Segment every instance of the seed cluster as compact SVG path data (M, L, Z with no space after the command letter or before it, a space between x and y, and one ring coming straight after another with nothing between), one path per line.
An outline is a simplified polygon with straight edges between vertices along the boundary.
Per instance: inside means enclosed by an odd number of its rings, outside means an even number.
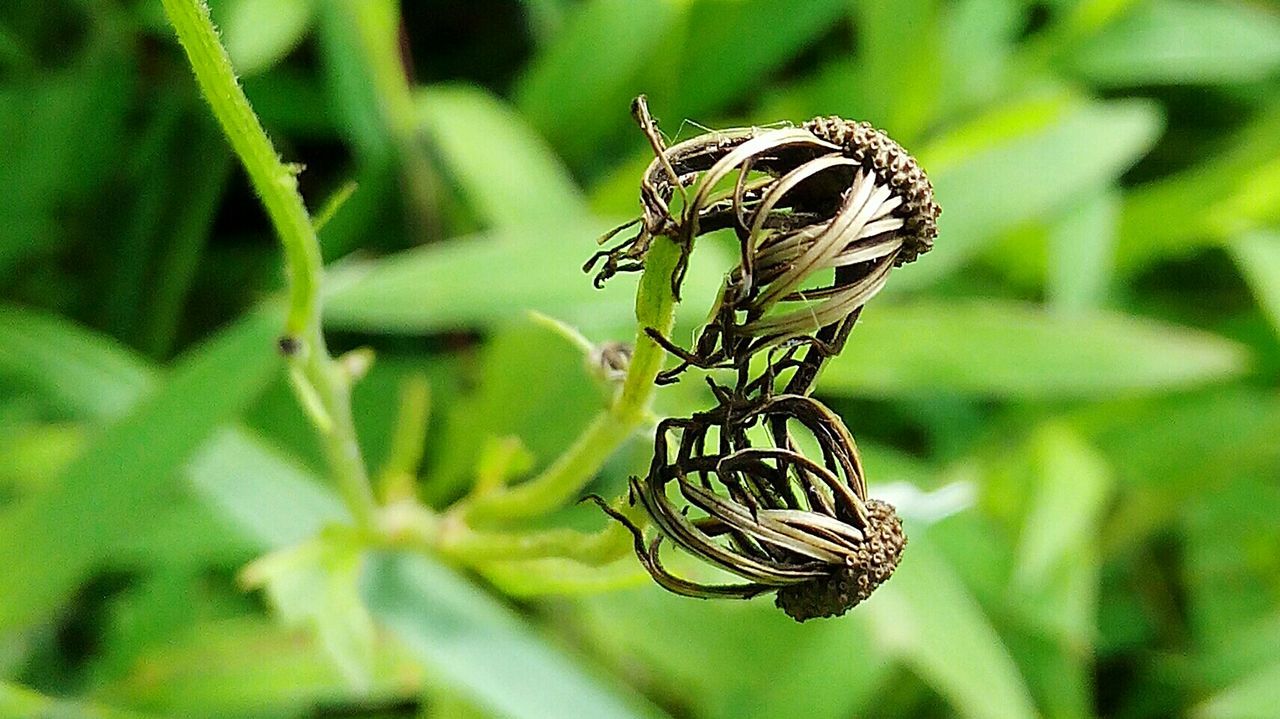
M597 286L618 272L641 270L652 237L663 234L681 244L684 255L670 281L677 297L695 239L714 230L731 229L739 240L739 261L726 275L709 319L692 348L683 348L650 328L650 336L682 361L658 377L659 384L676 381L689 367L733 369L737 379L731 388L712 383L718 406L685 418L670 418L660 423L648 476L631 480L631 500L640 502L658 531L651 540L621 514L605 508L632 530L641 562L659 584L676 593L702 597L748 597L777 589L776 604L796 620L839 615L867 597L896 567L906 538L892 506L869 499L856 443L839 417L809 395L823 364L842 349L865 303L883 287L891 269L913 260L933 246L939 212L930 183L916 161L900 145L870 125L834 117L816 118L798 127L715 130L667 148L641 96L632 108L656 155L641 181L642 217L606 235L602 242L637 224L639 231L619 245L595 254L585 269L597 267ZM742 584L707 585L676 577L662 565L658 552L664 541L748 581Z

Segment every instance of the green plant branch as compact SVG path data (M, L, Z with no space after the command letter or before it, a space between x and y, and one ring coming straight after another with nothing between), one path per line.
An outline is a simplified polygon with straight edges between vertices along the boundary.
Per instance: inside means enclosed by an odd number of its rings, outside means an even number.
M369 541L388 547L428 552L446 557L462 565L478 566L497 561L510 561L552 558L567 559L591 566L598 566L612 562L630 553L633 540L628 530L619 523L611 523L600 531L591 533L565 528L510 532L475 529L455 514L441 515L414 501L400 501L387 507L379 533L369 537ZM622 505L618 510L631 515L632 509Z
M329 354L322 334L320 288L323 275L322 259L315 230L297 186L297 167L282 162L241 88L203 0L162 0L163 6L194 71L197 82L265 208L283 248L289 291L289 306L282 343L291 364L291 378L322 439L325 454L340 491L357 524L365 527L372 523L375 505L350 411L350 375Z
M666 352L644 332L651 327L668 336L673 326L676 302L671 285L682 251L678 244L666 237L657 237L650 248L639 284L636 303L637 330L633 355L621 390L611 405L597 416L569 448L537 476L521 484L469 497L459 503L449 512L469 524L497 520L527 518L547 513L577 498L606 461L649 417L655 387L654 382L666 358Z

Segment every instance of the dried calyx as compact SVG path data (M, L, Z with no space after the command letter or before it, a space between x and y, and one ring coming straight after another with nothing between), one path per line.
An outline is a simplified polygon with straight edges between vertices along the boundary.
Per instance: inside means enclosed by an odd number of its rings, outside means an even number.
M632 497L640 502L659 531L651 541L623 515L602 506L632 530L641 562L660 585L683 596L746 598L778 589L777 605L797 620L839 615L867 597L896 567L905 539L891 505L867 499L861 462L853 439L837 416L812 397L780 395L745 403L727 399L710 411L662 421L657 432L654 456L647 477L631 480ZM662 564L659 553L664 541L747 581L739 584L703 584L677 576ZM821 460L810 459L799 448L816 443ZM757 437L747 436L758 426Z

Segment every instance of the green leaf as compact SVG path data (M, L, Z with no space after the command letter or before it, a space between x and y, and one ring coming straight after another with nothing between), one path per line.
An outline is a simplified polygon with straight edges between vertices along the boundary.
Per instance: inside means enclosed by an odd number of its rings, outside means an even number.
M1258 232L1241 238L1231 243L1229 248L1241 273L1248 282L1256 297L1259 305L1277 332L1280 333L1280 233L1270 232Z
M100 705L82 701L54 699L16 685L0 681L0 716L16 718L20 717L60 719L145 719L145 715L129 711L118 710Z
M510 611L448 569L422 556L376 555L371 558L364 595L375 616L431 671L478 705L499 716L527 719L574 716L599 718L657 716L661 713L641 703L638 697L625 698L604 685L561 652L549 645Z
M668 0L591 0L578 6L562 30L533 58L515 89L516 103L524 117L575 167L587 166L604 143L633 125L628 110L631 99L646 89L638 76L663 38L669 34L677 15L677 4Z
M1046 292L1054 309L1067 312L1079 312L1097 309L1105 305L1114 271L1114 248L1119 216L1120 197L1117 191L1109 189L1071 208L1053 224L1049 232L1050 257Z
M4 161L0 163L0 222L0 274L8 278L19 262L52 249L81 234L73 223L67 223L67 209L85 204L98 196L102 185L116 181L126 146L124 127L130 99L134 94L133 78L128 71L132 61L121 49L128 43L123 36L97 38L98 50L76 58L64 69L35 76L32 81L0 81L0 137L4 137ZM84 233L85 241L99 241L98 236Z
M7 599L0 608L0 627L17 627L50 613L93 565L102 560L103 548L132 529L138 515L164 501L170 477L218 426L234 418L279 370L280 361L272 346L281 322L279 311L257 312L182 358L167 381L117 422L113 423L60 477L53 487L24 501L0 519L0 547L7 548L6 571L0 575L0 591ZM8 365L21 350L0 344L0 361ZM25 362L34 361L28 351Z
M843 353L831 361L821 378L823 391L881 396L916 396L937 391L1027 399L1111 396L1118 392L1164 391L1218 381L1241 374L1250 356L1238 345L1202 332L1123 315L1095 313L1062 317L1028 305L999 301L953 300L870 307Z
M950 567L929 544L928 537L916 532L892 578L878 589L863 611L869 614L871 631L878 644L907 664L963 717L1017 718L1037 716L1026 685L987 617Z
M157 644L140 655L128 674L107 684L96 693L104 700L176 717L297 717L316 712L318 706L345 705L353 700L349 684L316 642L296 630L287 630L256 616L200 622L179 636ZM359 699L373 705L405 701L422 685L423 676L401 651L380 651L372 688Z
M1280 661L1257 671L1217 694L1193 710L1189 715L1197 719L1254 719L1273 715L1280 700Z
M1137 4L1127 14L1075 50L1066 61L1069 67L1092 82L1103 85L1138 85L1192 83L1243 83L1263 80L1280 65L1280 17L1273 11L1243 3L1196 0L1148 0Z
M216 17L223 31L223 41L237 72L245 76L257 74L274 66L299 45L309 30L313 21L315 0L226 0L218 5L223 11Z
M860 609L841 619L799 625L774 607L771 596L744 602L707 602L672 595L656 587L646 576L644 587L583 597L577 600L579 620L594 646L616 666L646 666L658 691L682 699L689 715L711 719L763 719L767 717L804 717L808 719L837 719L869 713L866 709L893 674L891 660L871 642L866 620ZM679 561L684 556L672 552L671 559Z
M582 272L582 264L597 248L594 241L608 226L609 222L565 222L555 230L525 224L522 230L501 231L430 245L352 267L342 275L334 273L331 293L326 304L326 322L335 327L414 334L464 328L492 328L527 310L536 310L580 328L588 337L632 337L637 274L615 276L602 291L594 288L590 276ZM694 253L684 287L686 319L702 321L729 262L723 248L709 245Z
M670 107L655 90L654 112L668 119L667 131L675 133L677 119L703 119L709 113L722 111L725 106L737 100L753 98L759 91L761 80L801 52L849 12L850 6L843 0L808 0L802 3L784 3L771 0L701 0L688 4L681 32L683 43L678 50L678 62Z
M1226 138L1199 162L1186 169L1132 189L1125 194L1117 256L1117 266L1122 272L1133 273L1160 259L1185 256L1207 245L1215 245L1263 227L1280 213L1280 180L1280 104L1273 101L1263 105L1240 130Z
M433 86L423 89L416 100L423 127L442 158L444 167L455 180L466 199L486 225L503 230L520 230L534 227L558 229L587 216L585 199L553 152L513 111L491 95L474 88Z
M1099 526L1112 479L1104 460L1069 429L1056 424L1040 428L1032 442L1033 461L1038 475L1019 540L1012 584L1012 604L1062 645L1062 649L1082 666L1090 655L1097 608L1100 565Z
M1041 102L1028 103L998 119L1005 129L994 129L981 118L939 141L920 154L932 180L942 212L936 246L924 260L903 271L889 287L920 286L956 269L998 235L1097 192L1116 179L1150 148L1161 128L1161 114L1154 104L1133 100L1088 104L1054 111ZM1049 119L1043 118L1047 108L1052 113Z
M1183 507L1182 544L1184 583L1188 619L1198 635L1215 639L1229 636L1242 625L1253 624L1276 613L1276 597L1280 596L1280 554L1274 550L1280 543L1280 527L1274 520L1280 513L1280 489L1274 481L1280 463L1273 463L1268 469L1225 477L1214 484L1212 492L1202 494Z
M948 111L967 107L995 98L1003 89L1018 34L1025 23L1023 3L1014 0L960 0L943 8L941 52L941 90L944 106Z
M861 75L859 86L870 89L865 94L865 118L888 132L900 142L910 146L934 118L942 91L941 22L938 0L871 0L853 4L858 24L858 68Z
M460 495L477 473L477 462L487 441L516 436L541 467L554 460L603 406L606 399L590 377L580 351L558 339L550 330L527 321L502 327L484 348L477 391L457 401L447 412L440 452L431 467L424 490L432 500L451 500ZM556 422L547 422L547 407L555 407Z
M141 365L130 353L115 342L70 325L66 321L12 307L0 308L0 370L36 391L55 405L74 413L97 417L113 417L124 413L148 386Z
M290 458L243 429L225 428L206 441L186 465L187 478L206 500L260 548L284 547L315 535L325 524L341 522L347 515L340 501ZM71 414L97 420L118 420L158 383L158 373L111 341L63 321L8 307L0 310L0 374L15 377L52 404Z
M359 596L359 578L361 567L360 545L350 538L335 535L316 537L303 543L278 550L256 560L242 571L241 578L247 586L264 588L275 610L287 626L304 627L314 631L327 653L335 662L348 682L359 691L367 691L373 684L375 648L375 630L372 618Z

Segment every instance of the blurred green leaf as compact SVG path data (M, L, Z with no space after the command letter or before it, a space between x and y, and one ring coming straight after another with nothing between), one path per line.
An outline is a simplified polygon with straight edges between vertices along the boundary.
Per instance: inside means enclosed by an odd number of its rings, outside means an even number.
M443 160L443 167L454 179L465 198L486 225L502 230L515 231L533 228L561 228L567 223L574 224L587 216L585 199L555 155L537 135L530 130L514 112L495 98L475 88L432 86L420 92L417 103L423 127Z
M1067 107L1044 121L1045 104L1028 103L1000 120L1009 129L1023 125L1011 135L997 135L980 120L952 133L921 153L943 211L939 221L940 237L926 260L904 272L894 285L916 287L954 270L997 235L1058 208L1068 206L1112 182L1150 148L1161 128L1161 114L1153 104L1132 100ZM956 154L956 146L967 147L963 154ZM940 159L943 150L950 159ZM931 165L931 155L939 162Z
M672 83L670 106L665 106L665 95L654 89L654 112L667 120L666 131L675 133L678 120L708 120L707 114L721 111L732 102L753 97L759 90L758 83L812 45L850 11L850 4L841 0L807 0L801 3L782 3L771 0L699 0L685 5L686 14L677 36L682 42L672 49L679 61L673 75L660 78Z
M581 266L596 248L594 241L608 226L604 221L565 221L557 228L533 225L435 244L344 269L342 276L335 272L326 308L326 321L336 327L398 333L425 333L466 328L486 328L501 324L527 310L536 310L578 327L590 337L628 337L634 332L634 303L637 274L619 275L598 291ZM695 254L686 279L686 318L702 320L707 303L697 299L714 297L727 261L725 253L710 246Z
M262 548L285 546L313 536L327 523L340 521L347 515L337 497L326 491L292 459L244 430L228 428L216 433L185 466L191 485L229 520ZM117 420L158 383L147 365L106 339L66 322L11 308L0 311L0 375L16 377L63 411L97 420Z
M7 277L20 261L65 243L77 228L60 223L60 214L69 206L88 205L103 184L111 182L120 166L127 101L133 91L133 79L127 71L129 61L111 39L104 38L100 47L78 58L64 70L39 76L28 82L0 82L0 137L4 137L4 161L0 163L0 218L0 276Z
M54 487L25 501L0 519L0 546L9 550L5 573L0 574L0 591L7 599L0 609L0 627L17 627L49 613L101 557L104 545L131 530L137 512L163 501L163 491L172 475L218 425L233 419L279 369L281 361L271 345L281 323L279 311L259 311L181 359L169 379L118 422L113 423L61 476ZM44 351L32 351L20 343L40 344L40 334L15 322L4 325L17 340L0 349L0 362L10 366L39 362Z
M180 717L294 717L317 711L317 707L349 703L352 693L342 675L317 644L298 631L282 629L260 618L238 618L202 622L186 633L143 653L125 676L104 686L97 693L104 700ZM371 704L403 701L414 695L424 679L399 652L380 652L373 685L363 698Z
M1183 257L1207 245L1214 245L1258 229L1280 214L1280 180L1280 104L1272 101L1263 104L1240 130L1216 144L1201 161L1186 169L1131 189L1125 196L1117 254L1117 266L1123 272L1131 273L1161 259Z
M1271 716L1280 704L1280 662L1261 669L1214 696L1196 708L1190 715L1196 719L1255 719Z
M775 608L769 596L746 602L705 602L667 594L646 580L645 587L577 599L582 622L597 647L615 667L645 666L651 674L651 682L664 694L684 697L691 716L737 719L776 717L804 717L808 719L837 719L865 714L891 675L892 662L871 643L865 617L859 612L842 619L799 625Z
M0 308L0 367L6 375L35 390L53 404L71 412L97 418L116 417L127 411L148 386L139 362L117 343L60 319L12 307Z
M943 18L940 24L942 60L940 70L942 78L940 90L945 110L953 111L993 99L1003 90L1017 36L1025 19L1025 5L1015 0L959 0L942 8Z
M1026 632L1010 638L1010 645L1043 708L1049 716L1087 715L1092 709L1096 630L1102 557L1100 524L1112 480L1103 458L1063 424L1051 424L1038 429L1030 442L1033 487L1017 544L1017 555L1008 600L1009 612L1026 622Z
M872 307L854 330L854 339L840 356L832 359L820 380L823 391L896 397L916 396L939 391L1028 399L1110 396L1118 392L1141 392L1191 386L1227 379L1243 372L1250 358L1243 348L1221 338L1136 317L1098 313L1061 317L1027 305L997 301L963 300Z
M1211 0L1147 0L1137 3L1119 20L1110 24L1071 53L1067 61L1068 67L1095 83L1105 85L1129 85L1191 83L1236 83L1262 80L1280 66L1280 19L1274 11L1240 2L1222 2Z
M521 112L573 167L586 166L603 143L631 124L629 104L636 95L645 90L638 75L652 57L655 47L672 31L678 12L676 3L669 0L592 0L577 5L564 27L530 62L516 88L516 103Z
M517 438L541 468L556 458L607 401L590 376L580 350L568 345L546 328L528 321L510 324L499 330L485 347L480 363L477 391L455 403L448 411L439 454L432 464L424 490L432 500L451 500L459 496L476 476L477 463L487 442L510 436ZM546 407L556 407L557 422L546 422Z
M1203 494L1182 508L1183 566L1189 624L1201 637L1214 638L1231 636L1240 626L1254 623L1273 614L1280 594L1280 554L1273 550L1280 545L1280 524L1274 520L1280 513L1280 488L1274 481L1276 470L1270 472L1246 473L1223 477L1211 493Z
M315 0L222 0L216 9L215 19L221 26L224 44L237 72L245 76L257 74L274 66L300 44L309 30L313 21Z
M1229 246L1240 272L1250 284L1259 305L1277 332L1280 333L1280 233L1270 232L1260 232L1237 239Z
M852 4L860 31L858 35L858 68L861 75L859 85L868 90L864 94L864 117L909 147L935 117L942 89L941 22L938 0L867 0Z
M1070 208L1051 227L1048 240L1050 254L1046 292L1054 309L1065 312L1078 312L1098 309L1105 306L1114 272L1114 250L1119 214L1120 197L1117 191L1109 189Z
M550 646L510 611L444 567L422 556L376 555L371 557L365 596L375 615L431 670L478 705L503 717L530 718L576 716L599 718L657 716L661 713L634 697L624 698L597 680L560 651Z
M326 652L335 662L348 682L358 691L367 691L373 684L375 649L375 630L372 618L359 597L359 578L361 567L360 545L348 537L322 535L297 545L278 550L256 560L241 572L242 582L252 587L263 587L275 610L287 626L304 627L315 632Z
M920 532L915 532L892 579L877 590L862 611L869 614L871 634L886 651L905 662L961 715L968 717L1037 717L1026 685L987 617L951 569Z
M0 682L0 716L15 718L50 719L144 719L145 715L111 708L86 702L57 700L6 682Z
M1040 430L1033 442L1037 466L1042 472L1020 536L1014 576L1015 589L1026 591L1046 585L1055 571L1082 558L1081 554L1096 553L1097 529L1110 482L1107 469L1102 459L1071 432L1060 426L1049 426ZM1070 637L1085 639L1092 621L1087 602L1082 613L1057 613Z

